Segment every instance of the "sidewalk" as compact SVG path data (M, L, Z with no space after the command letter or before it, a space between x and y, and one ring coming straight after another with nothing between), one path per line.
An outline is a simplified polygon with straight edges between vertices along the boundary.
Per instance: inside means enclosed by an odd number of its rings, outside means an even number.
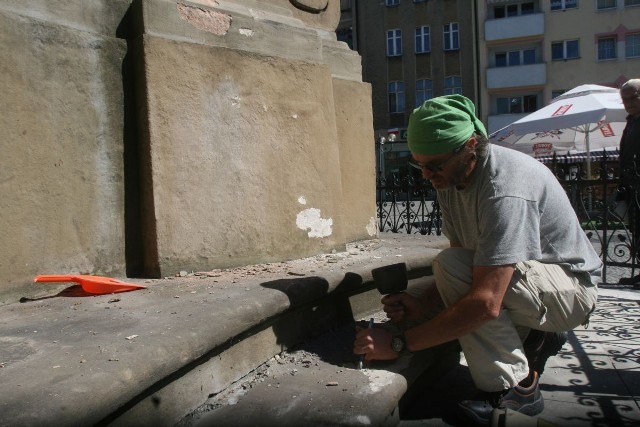
M539 418L559 426L636 426L640 424L640 291L629 291L603 286L600 290L598 306L587 329L580 327L570 333L568 342L557 356L550 358L541 381L541 389L545 402L545 409ZM456 401L473 397L474 389L468 370L463 362L423 393L404 411L401 427L420 426L462 426L467 425L456 417Z

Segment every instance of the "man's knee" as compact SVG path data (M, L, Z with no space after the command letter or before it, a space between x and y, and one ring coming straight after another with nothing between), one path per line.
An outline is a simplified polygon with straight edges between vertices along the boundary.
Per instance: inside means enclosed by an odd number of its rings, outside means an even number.
M473 256L473 251L467 249L455 247L445 249L438 254L433 262L433 269L437 288L440 294L447 305L468 291L472 280Z
M473 261L473 256L474 254L472 250L458 247L453 247L442 250L435 258L433 264L434 272L438 271L442 273L450 274L453 272L468 271L469 273L472 271Z

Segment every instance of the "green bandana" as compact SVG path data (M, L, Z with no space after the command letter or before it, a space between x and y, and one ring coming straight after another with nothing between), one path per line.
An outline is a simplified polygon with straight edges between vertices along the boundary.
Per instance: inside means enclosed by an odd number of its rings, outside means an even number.
M485 127L480 120L476 117L474 104L467 98L461 95L446 95L427 100L424 104L414 110L409 119L407 134L408 145L412 154L425 155L436 155L452 151L465 143L474 133L486 135Z

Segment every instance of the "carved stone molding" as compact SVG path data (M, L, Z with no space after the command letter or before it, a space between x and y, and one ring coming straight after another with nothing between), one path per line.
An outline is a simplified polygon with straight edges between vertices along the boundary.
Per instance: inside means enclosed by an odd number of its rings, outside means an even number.
M329 0L290 0L291 4L297 8L310 13L320 13L326 10L328 6Z

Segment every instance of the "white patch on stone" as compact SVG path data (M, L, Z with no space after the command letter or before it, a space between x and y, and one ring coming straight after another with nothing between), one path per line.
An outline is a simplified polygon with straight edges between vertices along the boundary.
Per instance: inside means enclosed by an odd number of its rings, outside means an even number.
M240 97L236 95L231 98L231 101L232 105L239 108L240 107L240 103L241 99Z
M357 415L356 418L357 423L361 425L371 425L371 421L369 417L365 415Z
M239 31L240 34L245 36L248 37L252 37L254 33L255 32L251 29L245 28L240 28Z
M389 371L379 370L363 369L362 371L369 379L369 383L371 394L376 393L393 383L393 377L399 375Z
M296 224L301 230L309 230L308 237L313 238L320 238L330 236L332 233L333 220L331 218L325 219L321 217L320 210L316 208L310 208L302 211L297 215Z
M366 227L366 230L369 236L376 236L378 231L377 222L375 217L371 217Z
M303 205L306 205L307 202L305 197L304 196L300 196L302 197L299 197L298 202Z
M293 114L292 117L292 118L297 119L298 117L298 115L297 114Z

